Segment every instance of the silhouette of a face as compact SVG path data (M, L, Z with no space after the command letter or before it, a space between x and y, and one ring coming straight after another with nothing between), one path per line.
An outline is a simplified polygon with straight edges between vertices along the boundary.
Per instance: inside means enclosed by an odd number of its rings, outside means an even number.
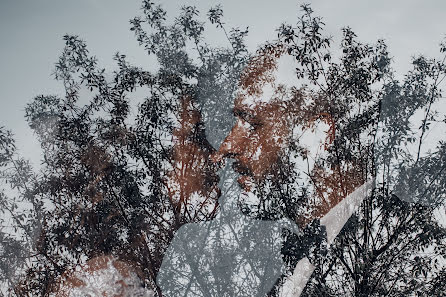
M278 58L285 52L281 46L264 49L251 59L241 75L238 92L235 100L233 112L237 120L234 126L219 148L217 160L224 157L231 157L236 160L233 164L234 170L241 174L238 181L247 191L250 187L250 183L259 181L269 173L278 159L283 147L287 145L287 140L290 133L289 114L284 100L289 94L283 84L279 84L277 72Z
M284 105L279 101L254 104L250 105L240 97L235 102L234 111L237 121L231 131L222 144L219 150L219 154L236 159L235 160L233 167L241 176L238 180L243 187L248 190L250 182L261 180L266 174L270 173L272 166L276 163L282 148L286 143L290 132L287 120L287 114Z
M287 88L290 82L295 82L296 78L293 65L294 58L286 54L282 47L277 47L266 48L251 60L241 77L238 91L234 104L233 112L237 120L233 128L220 147L216 159L227 157L235 159L233 164L234 170L241 174L238 181L245 190L249 191L252 183L257 183L267 176L275 174L274 167L288 143L295 127L300 125L302 134L308 132L316 119L321 118L321 114L314 116L312 110L306 106L307 100L301 91L295 88Z

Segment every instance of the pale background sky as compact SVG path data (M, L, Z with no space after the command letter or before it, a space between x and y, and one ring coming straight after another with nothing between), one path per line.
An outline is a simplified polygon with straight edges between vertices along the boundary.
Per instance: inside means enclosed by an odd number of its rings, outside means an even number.
M0 125L12 130L16 137L18 146L22 155L32 160L35 165L39 164L40 154L39 145L24 119L24 106L39 94L63 94L62 85L52 77L53 68L64 46L62 38L64 34L76 34L86 41L90 52L98 58L100 65L112 71L115 67L112 57L117 51L128 56L131 62L144 68L150 69L150 62L142 48L138 44L130 29L129 19L140 14L141 0L79 0L75 1L61 0L0 0ZM438 46L446 35L446 1L442 0L419 1L411 0L381 0L371 1L359 0L271 1L249 0L203 0L173 1L160 1L171 17L176 16L180 7L187 4L196 5L202 13L206 13L209 8L221 2L224 12L224 19L228 27L232 26L249 27L248 43L251 50L265 41L276 37L275 29L283 22L294 24L299 11L299 4L310 3L316 14L323 17L326 24L326 32L334 37L334 44L338 44L342 26L349 26L356 32L361 41L372 43L381 38L385 39L394 58L394 68L402 75L409 69L411 56L421 54L433 57L439 57Z

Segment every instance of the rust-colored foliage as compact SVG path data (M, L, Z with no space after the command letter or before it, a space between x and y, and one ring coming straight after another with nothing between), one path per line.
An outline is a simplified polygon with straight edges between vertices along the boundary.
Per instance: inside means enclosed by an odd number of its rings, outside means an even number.
M192 99L186 96L180 99L179 127L173 130L173 139L174 143L172 151L172 158L171 162L172 168L167 174L165 184L171 201L177 214L185 218L189 221L193 221L197 219L205 219L211 217L215 212L217 208L218 191L216 183L218 178L215 171L215 167L210 160L210 155L214 151L204 138L204 132L202 127L200 113L194 108Z
M245 68L240 77L239 87L244 91L246 96L257 96L262 95L264 84L273 82L275 79L273 71L277 69L277 60L281 55L285 53L285 48L280 45L269 45L271 46L266 46L257 52L257 54L253 57Z

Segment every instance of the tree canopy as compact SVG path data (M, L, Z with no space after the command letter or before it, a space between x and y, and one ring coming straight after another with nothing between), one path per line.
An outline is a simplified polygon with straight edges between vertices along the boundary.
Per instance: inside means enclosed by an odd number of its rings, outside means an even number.
M0 195L0 273L4 294L14 296L50 296L64 272L96 256L113 254L131 263L140 271L146 287L163 296L156 280L166 250L180 227L187 223L212 220L219 207L217 203L212 211L198 207L187 199L172 200L166 178L175 168L173 140L181 132L182 112L188 99L199 114L192 128L192 141L204 147L203 158L209 157L232 127L231 107L245 67L256 54L248 51L245 40L249 30L226 27L221 6L211 8L204 16L193 6L183 7L179 15L169 24L163 7L148 0L142 0L141 15L129 21L137 41L157 62L153 70L131 65L123 54L117 53L114 58L119 68L109 77L79 36L64 35L65 47L56 64L54 76L65 88L64 96L38 95L26 107L26 119L42 146L42 168L38 173L18 154L12 133L0 126L0 176L2 183ZM443 134L436 143L426 137L434 126L446 125L446 118L441 118L445 105L441 89L446 73L446 44L440 45L440 58L414 57L411 69L400 82L396 79L386 44L381 39L372 45L362 43L350 28L344 28L341 43L337 44L325 33L322 18L316 16L309 5L303 5L295 24L283 24L277 31L277 39L261 46L261 51L279 45L296 61L295 78L300 93L313 100L306 108L316 114L329 113L335 131L324 156L317 160L313 170L299 173L292 164L295 157L306 158L298 140L291 143L279 165L281 179L267 179L255 188L263 207L254 208L241 202L239 206L245 214L262 220L286 217L297 222L310 216L306 213L318 190L336 201L336 195L345 196L366 180L376 178L376 186L330 247L302 248L308 239L308 247L315 245L317 224L311 224L304 239L285 231L282 255L289 268L268 295L275 297L284 278L303 255L315 258L317 268L302 295L310 296L444 296L446 291L445 258L446 230L435 215L435 210L444 209L446 146ZM227 41L226 48L207 44L205 27L215 25ZM135 93L138 89L147 92L133 113ZM341 48L340 56L333 56L333 46Z

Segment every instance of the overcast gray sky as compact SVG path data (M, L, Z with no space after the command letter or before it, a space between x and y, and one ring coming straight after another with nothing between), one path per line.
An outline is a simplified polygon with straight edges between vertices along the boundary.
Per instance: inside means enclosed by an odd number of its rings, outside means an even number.
M62 38L64 34L75 34L86 40L90 52L98 57L100 65L110 69L115 67L111 56L118 51L128 56L133 63L148 69L151 65L145 53L138 45L130 29L129 19L139 14L140 0L79 0L75 1L61 0L0 0L0 126L5 126L15 133L19 149L24 156L33 160L35 164L39 164L39 146L24 119L24 105L38 94L63 94L62 86L51 75L64 44ZM394 58L394 67L401 75L409 69L410 57L416 54L425 54L429 56L438 56L438 45L446 34L446 1L442 0L419 1L411 0L386 1L382 0L369 1L363 0L268 1L256 0L199 0L177 1L159 1L173 17L182 5L191 4L195 5L204 13L211 7L219 3L223 5L225 22L229 26L249 27L248 43L252 50L265 41L273 39L276 35L274 30L283 22L294 23L299 11L299 5L305 2L311 4L315 13L323 17L326 24L326 32L334 36L335 42L339 41L340 29L345 26L350 26L363 42L374 42L381 37L385 39Z

